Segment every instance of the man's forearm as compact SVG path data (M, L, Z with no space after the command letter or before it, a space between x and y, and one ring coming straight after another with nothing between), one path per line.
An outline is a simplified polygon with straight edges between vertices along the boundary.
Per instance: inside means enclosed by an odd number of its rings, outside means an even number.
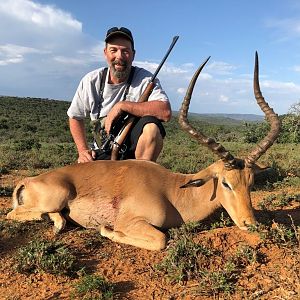
M69 121L70 131L72 135L74 141L76 145L78 152L79 153L85 150L89 149L88 146L86 138L84 122L83 120L78 120L70 118L69 117Z
M155 101L140 102L142 103L136 102L125 101L119 102L121 110L131 114L138 117L142 117L148 115L154 116L163 121L169 121L171 117L171 110L169 102L164 101L154 100Z

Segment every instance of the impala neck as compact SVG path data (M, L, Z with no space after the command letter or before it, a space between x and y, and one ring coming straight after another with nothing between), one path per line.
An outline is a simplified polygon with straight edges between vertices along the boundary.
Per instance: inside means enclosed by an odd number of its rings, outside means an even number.
M183 184L194 178L195 174L183 175L185 174L177 174L176 182L176 186L174 189L174 194L171 198L172 203L179 212L184 221L184 222L195 221L208 217L217 208L221 206L219 199L218 201L217 183L212 179L200 187L196 187L180 188Z

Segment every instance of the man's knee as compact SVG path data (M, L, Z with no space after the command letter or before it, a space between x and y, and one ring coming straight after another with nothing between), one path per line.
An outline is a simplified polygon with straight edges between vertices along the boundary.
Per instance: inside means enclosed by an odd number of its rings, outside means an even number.
M141 135L139 138L135 152L135 157L138 159L144 159L154 161L156 161L162 149L163 145L163 138L160 131L159 127L156 124L152 123L147 123L144 127Z
M163 138L160 131L159 127L154 123L148 123L144 125L142 133L143 137L150 141L157 141L157 140L161 141Z

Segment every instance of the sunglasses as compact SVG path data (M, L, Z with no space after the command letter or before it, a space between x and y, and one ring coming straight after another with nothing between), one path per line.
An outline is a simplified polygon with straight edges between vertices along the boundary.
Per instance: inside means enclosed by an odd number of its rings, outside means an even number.
M126 34L127 35L132 38L132 34L130 30L124 27L114 27L110 28L107 32L106 36L107 36L111 34L111 33L118 32L122 32Z

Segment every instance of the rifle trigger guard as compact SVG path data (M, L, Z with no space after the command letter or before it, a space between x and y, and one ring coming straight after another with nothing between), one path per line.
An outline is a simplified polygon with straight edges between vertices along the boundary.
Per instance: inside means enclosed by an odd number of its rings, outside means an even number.
M113 145L117 147L119 151L119 153L124 154L127 150L127 145L125 144L121 145L117 142L115 141L114 140Z
M121 146L118 142L114 141L113 140L113 145L117 147L119 150L121 147Z
M121 145L115 142L114 145L115 143L118 148L120 153L122 154L126 153L127 149L127 145L125 144L123 144Z

